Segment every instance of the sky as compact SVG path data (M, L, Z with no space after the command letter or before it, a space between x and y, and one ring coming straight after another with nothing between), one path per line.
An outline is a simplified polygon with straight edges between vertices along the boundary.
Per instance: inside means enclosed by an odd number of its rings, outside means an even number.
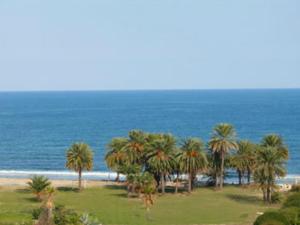
M159 89L194 89L269 88L300 88L300 0L294 0L202 0L64 0L39 1L35 0L0 0L0 91L22 90L96 90Z

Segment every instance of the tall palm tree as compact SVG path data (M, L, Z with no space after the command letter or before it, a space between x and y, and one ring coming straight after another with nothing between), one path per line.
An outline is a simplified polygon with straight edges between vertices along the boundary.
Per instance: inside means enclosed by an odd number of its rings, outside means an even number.
M274 191L276 178L285 176L286 172L285 165L286 160L282 157L282 152L278 151L276 148L272 147L261 147L257 152L257 166L254 175L255 182L258 183L263 192L264 200L264 201L271 202L272 191L273 192Z
M122 167L126 162L127 164L127 158L128 158L123 150L124 147L127 143L127 139L125 138L115 138L108 144L107 149L108 150L105 157L105 160L108 167L109 168L117 173L116 181L118 182L119 180L119 175L121 171Z
M142 163L145 149L146 139L147 141L147 135L143 132L138 130L134 130L129 132L129 138L123 148L123 150L126 154L130 163L134 164L137 163L139 164Z
M214 154L219 154L221 159L220 177L219 181L220 183L219 185L221 189L223 187L224 173L224 163L226 154L228 154L230 150L236 150L238 149L238 145L236 141L236 135L234 127L232 125L224 123L222 123L218 125L213 129L213 134L211 139L209 143L209 147Z
M89 146L90 145L88 145L84 143L74 143L67 151L67 158L66 167L69 169L73 170L78 173L78 186L80 191L82 188L82 172L85 170L89 171L92 170L93 166L93 152Z
M189 138L183 142L183 144L181 148L181 153L177 156L179 159L179 164L182 171L188 174L188 192L191 193L192 189L192 184L195 177L197 173L201 170L203 171L206 167L208 163L206 155L204 151L204 145L201 140L200 140L196 138Z
M176 141L174 137L170 134L162 134L160 135L153 135L150 139L152 140L148 142L147 147L146 157L147 161L147 166L150 167L151 171L156 172L154 173L160 174L160 179L161 191L163 195L165 192L165 178L172 169L174 164L175 158L174 152L176 145Z
M247 178L248 184L250 183L251 175L255 167L256 159L255 151L256 149L256 145L247 140L243 140L245 141L239 141L238 144L238 149L236 153L231 158L231 164L237 171L239 179L240 186L243 182L245 174L247 173Z
M266 147L271 147L276 149L282 157L283 159L287 160L289 156L289 152L288 148L284 143L282 137L276 134L271 134L264 137L261 143L261 146Z

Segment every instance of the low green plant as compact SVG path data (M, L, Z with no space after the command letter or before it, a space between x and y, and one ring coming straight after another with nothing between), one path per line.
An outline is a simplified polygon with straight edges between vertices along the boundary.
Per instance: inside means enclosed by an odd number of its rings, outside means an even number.
M273 212L267 212L257 218L254 224L255 225L291 225L286 217L286 216L279 212L271 211Z
M282 201L283 197L281 193L279 192L274 192L273 194L272 192L271 199L271 203L275 204L283 202Z
M300 185L298 184L294 184L296 185L292 185L291 192L300 192Z
M28 183L27 183L29 187L29 190L36 195L37 200L41 201L42 199L42 195L46 190L47 188L51 186L51 183L47 177L43 176L39 176L35 175L35 177L34 175Z
M293 193L295 194L290 195L285 202L283 206L285 208L291 207L295 207L300 208L300 193Z
M289 208L285 208L280 210L280 213L284 215L288 220L290 224L291 225L299 225L300 223L300 208L295 207L291 207Z

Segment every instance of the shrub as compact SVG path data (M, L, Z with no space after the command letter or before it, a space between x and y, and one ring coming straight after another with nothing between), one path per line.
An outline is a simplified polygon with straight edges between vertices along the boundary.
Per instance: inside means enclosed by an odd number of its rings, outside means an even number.
M283 196L282 195L280 192L274 192L273 194L272 192L271 198L271 202L274 203L281 203L282 201Z
M296 186L296 184L292 186L291 191L292 192L300 192L300 186L298 183Z
M292 207L288 208L287 208L280 210L280 213L284 215L287 218L291 225L299 225L300 223L300 208Z
M295 194L290 195L285 202L283 206L285 208L292 207L296 207L300 208L300 193L293 193Z
M291 225L288 220L282 213L278 212L267 212L262 215L258 217L254 224L255 225Z
M59 205L55 207L54 212L54 223L57 225L81 225L80 216L80 215L73 210L67 209L63 206L61 205Z
M39 217L42 211L42 208L36 208L38 209L34 209L32 212L32 219L34 220L38 220Z

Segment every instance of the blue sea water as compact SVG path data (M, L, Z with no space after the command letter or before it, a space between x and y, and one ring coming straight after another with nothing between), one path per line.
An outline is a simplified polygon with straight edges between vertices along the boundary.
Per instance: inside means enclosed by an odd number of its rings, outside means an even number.
M300 89L292 90L201 90L179 91L110 91L86 92L0 92L0 171L8 173L12 171L65 171L65 151L73 142L84 141L91 145L95 153L95 171L107 171L104 161L105 147L112 137L126 136L129 130L138 129L150 132L171 132L179 138L195 136L207 141L210 137L213 126L221 122L226 122L234 124L240 139L249 139L258 143L265 134L276 133L282 135L290 150L290 158L288 165L288 174L300 174Z

